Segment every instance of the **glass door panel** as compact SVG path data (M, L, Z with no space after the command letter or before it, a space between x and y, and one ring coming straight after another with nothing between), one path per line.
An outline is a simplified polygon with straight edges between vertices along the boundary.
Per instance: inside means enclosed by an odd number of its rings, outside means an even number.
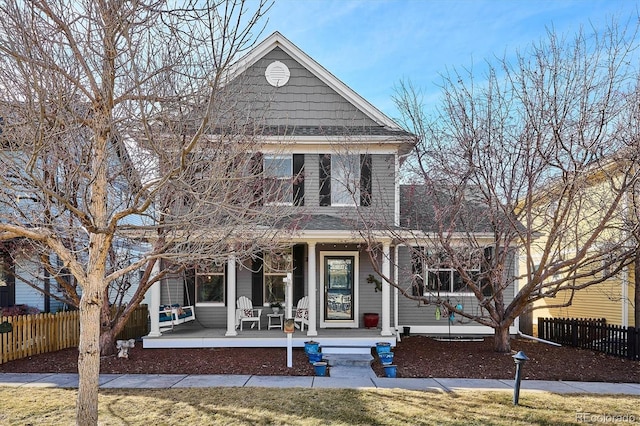
M354 268L355 258L352 256L327 256L325 259L325 307L324 320L354 320L354 315L353 303L354 297Z

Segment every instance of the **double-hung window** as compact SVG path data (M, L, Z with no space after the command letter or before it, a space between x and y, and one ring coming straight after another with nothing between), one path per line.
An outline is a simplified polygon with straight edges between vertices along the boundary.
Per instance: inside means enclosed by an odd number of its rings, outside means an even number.
M442 294L451 294L472 293L472 290L468 288L468 284L465 280L463 275L457 267L461 267L468 279L477 285L481 270L481 258L477 255L460 256L466 258L466 261L458 260L454 266L447 253L441 252L423 252L419 248L415 253L423 253L421 269L421 285L425 295ZM467 254L472 252L470 251L461 250L460 254Z
M425 288L427 292L434 293L467 293L471 292L464 281L462 275L457 270L451 269L445 269L440 268L436 269L427 269L426 278L426 283ZM479 269L466 269L465 271L474 281L480 271Z
M293 259L291 250L269 252L264 254L264 301L266 305L275 302L285 302L286 287L284 279L286 278L288 273L292 273L293 267Z
M333 154L331 157L331 197L332 205L337 206L351 206L359 204L360 196L360 156L348 154Z
M253 172L261 173L264 179L256 198L262 198L260 202L269 205L287 205L304 206L304 168L305 154L299 154L277 155L267 154L260 154L253 157L260 158L261 171L259 167Z
M264 197L265 203L275 205L291 205L293 202L293 160L292 155L264 155L263 160L263 170L265 178L264 191Z
M225 290L225 269L224 264L215 264L215 263L207 267L200 267L196 269L196 304L216 305L220 305L224 304Z
M350 154L334 153L334 154L320 154L320 206L369 206L371 202L371 191L372 159L370 154Z

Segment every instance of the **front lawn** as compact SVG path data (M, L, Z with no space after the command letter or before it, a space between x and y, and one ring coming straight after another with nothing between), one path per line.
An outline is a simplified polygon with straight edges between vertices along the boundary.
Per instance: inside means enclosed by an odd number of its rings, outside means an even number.
M456 425L573 425L593 423L602 424L634 424L640 422L640 397L588 395L558 395L525 391L520 392L520 406L513 407L511 392L502 391L445 393L379 389L369 390L246 388L200 388L196 389L165 389L161 390L115 389L100 390L100 425L206 425L213 424L236 425L260 425L275 424L298 425L431 425L435 424ZM2 407L0 411L0 424L66 425L74 424L76 389L0 388Z

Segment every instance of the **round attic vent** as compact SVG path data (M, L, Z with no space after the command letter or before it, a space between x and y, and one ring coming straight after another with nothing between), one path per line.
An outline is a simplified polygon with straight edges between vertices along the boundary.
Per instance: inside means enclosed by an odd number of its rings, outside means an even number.
M289 80L290 76L290 72L287 66L283 63L279 61L275 61L270 64L266 67L265 75L267 82L271 85L275 87L280 87L285 85Z

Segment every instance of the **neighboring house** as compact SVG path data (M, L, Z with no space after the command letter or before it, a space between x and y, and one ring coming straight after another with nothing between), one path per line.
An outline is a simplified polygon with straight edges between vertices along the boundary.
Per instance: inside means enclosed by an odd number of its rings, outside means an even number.
M559 293L555 298L541 300L535 303L537 309L533 311L533 325L537 326L539 318L571 318L594 319L604 318L608 324L630 327L635 327L633 298L635 289L634 282L633 266L627 267L616 276L605 281L577 291L572 295L568 291ZM564 307L548 307L568 302L571 298L571 305Z
M306 336L317 336L325 330L364 329L363 313L375 312L380 315L378 336L393 338L405 327L411 327L412 332L439 334L492 334L491 328L445 319L436 320L434 308L405 298L385 283L378 293L366 278L375 273L368 251L368 236L373 235L380 250L378 257L382 274L409 286L414 273L407 247L400 247L390 230L409 222L402 220L400 170L403 157L412 150L414 138L276 31L242 58L231 72L229 85L239 82L247 110L266 111L260 153L263 169L272 180L281 180L290 191L275 202L290 206L295 214L287 221L295 231L284 234L282 242L290 247L279 251L265 251L248 260L238 261L231 256L225 264L212 265L205 270L191 271L154 285L147 294L151 312L158 312L161 306L173 304L194 305L198 323L207 328L223 329L227 339L248 332L237 329L236 302L241 295L249 298L255 307L261 308L264 329L271 302L284 302L294 308L301 298L308 297L308 323L304 332ZM143 340L145 347L163 347L158 315L151 315L151 334ZM452 288L448 295L472 310L478 304L471 295ZM170 342L165 345L207 346L214 344L198 336L189 343ZM286 277L291 277L291 294L287 296Z
M608 222L607 227L600 235L595 245L608 251L607 255L601 260L585 266L578 273L586 274L574 280L571 276L568 280L577 286L585 286L576 290L561 290L552 296L540 299L533 303L534 310L529 314L533 330L537 328L539 318L558 318L605 319L608 324L630 327L635 327L634 312L635 283L634 262L629 263L610 277L610 272L615 271L617 261L625 257L618 254L636 244L628 231L638 219L637 212L633 212L632 192L625 192L614 217ZM613 205L610 199L616 193L608 186L620 187L620 175L616 162L606 163L607 174L596 169L586 181L587 189L584 196L579 199L581 206L579 212L581 219L577 219L568 225L583 234L579 238L568 232L569 238L576 238L577 244L566 244L565 253L569 254L584 244L580 239L592 236L588 229L599 223L602 213L609 205ZM531 246L534 270L538 268L541 255L541 249L549 238L549 229L553 224L552 218L557 216L558 200L554 200L547 195L555 193L553 188L546 188L541 203L540 210L544 213L537 216L538 233ZM549 277L546 281L551 282L563 278L559 273ZM613 176L611 182L604 178L597 178L600 176ZM526 267L522 258L520 268L524 271ZM558 236L565 230L561 228L555 232ZM587 286L590 282L601 281Z

